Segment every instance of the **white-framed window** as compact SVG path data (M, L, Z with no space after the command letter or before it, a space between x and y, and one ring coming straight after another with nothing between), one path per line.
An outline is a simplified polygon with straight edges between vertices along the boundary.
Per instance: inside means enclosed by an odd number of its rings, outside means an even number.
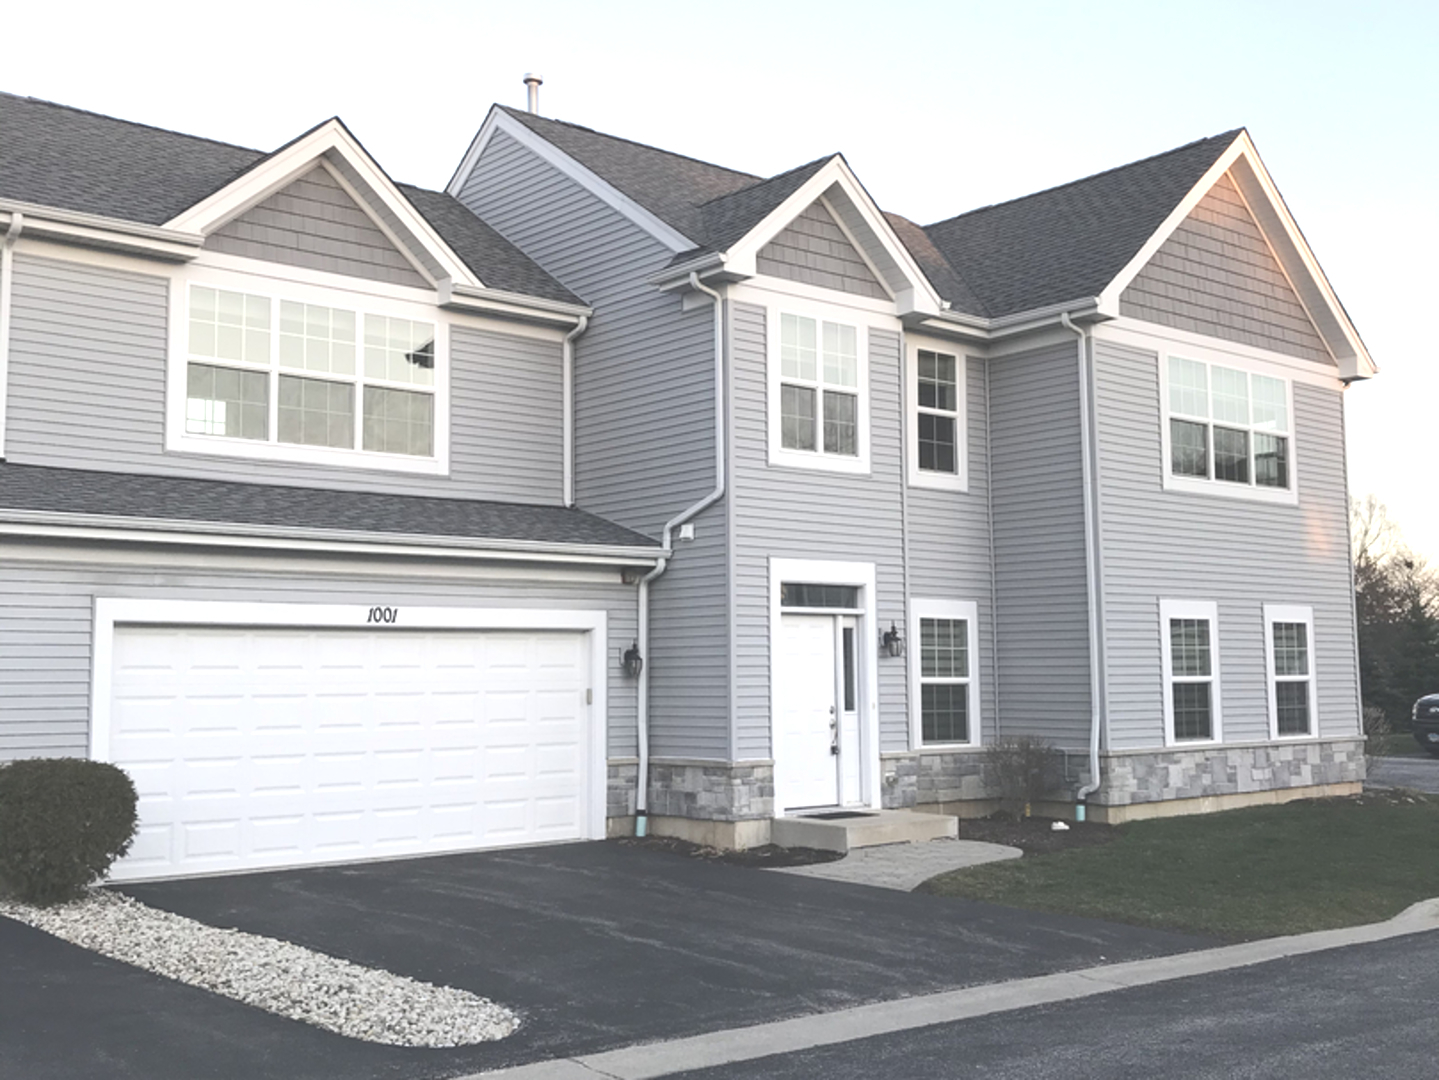
M447 333L433 306L299 282L211 271L178 278L174 286L167 448L180 451L441 474L447 467Z
M1249 366L1236 366L1233 360L1212 360L1197 349L1160 355L1163 404L1164 487L1174 490L1198 491L1288 503L1297 499L1292 380Z
M1212 602L1183 600L1160 600L1160 621L1166 745L1220 742L1222 738L1221 705L1217 605Z
M910 338L907 342L908 448L909 481L911 485L963 491L968 489L966 357L952 345Z
M980 739L979 681L977 643L977 603L966 601L913 599L911 603L911 623L908 648L911 685L911 742L915 748L942 746L978 746Z
M1271 738L1302 738L1316 735L1316 700L1313 613L1310 606L1264 604L1263 609Z
M789 302L782 307L771 307L768 319L769 463L862 474L869 471L869 418L867 334L855 311Z

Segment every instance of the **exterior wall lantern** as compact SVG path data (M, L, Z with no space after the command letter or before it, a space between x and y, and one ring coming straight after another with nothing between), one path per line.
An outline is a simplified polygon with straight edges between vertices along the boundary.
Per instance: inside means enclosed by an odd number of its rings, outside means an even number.
M881 654L891 657L903 657L905 645L902 635L892 620L889 630L880 634L880 646Z
M632 678L638 677L643 670L644 662L636 642L623 652L621 659L621 665L625 675Z

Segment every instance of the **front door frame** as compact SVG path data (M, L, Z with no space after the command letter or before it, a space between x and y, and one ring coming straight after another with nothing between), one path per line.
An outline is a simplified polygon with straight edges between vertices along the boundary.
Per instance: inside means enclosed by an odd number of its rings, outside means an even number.
M769 562L770 609L769 632L770 736L772 753L779 745L774 725L778 710L776 649L783 610L780 603L781 587L786 582L819 583L857 587L859 591L859 611L850 613L856 618L856 657L858 682L860 805L879 810L881 803L877 674L877 647L868 647L877 641L876 599L876 571L874 563L770 557ZM784 763L776 753L774 763L776 816L785 816L787 809Z

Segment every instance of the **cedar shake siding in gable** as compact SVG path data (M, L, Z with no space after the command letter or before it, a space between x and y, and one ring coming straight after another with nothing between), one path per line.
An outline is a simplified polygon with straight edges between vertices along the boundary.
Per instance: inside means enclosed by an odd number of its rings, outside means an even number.
M758 252L756 265L759 273L883 300L889 296L822 202L814 202Z
M1263 603L1313 607L1319 737L1332 738L1358 735L1358 686L1349 561L1343 415L1340 389L1293 384L1295 465L1299 487L1298 505L1279 505L1232 497L1164 490L1158 354L1103 341L1096 343L1097 423L1102 500L1109 746L1116 750L1161 746L1165 743L1159 599L1187 599L1217 602L1223 733L1225 744L1269 740Z
M705 304L685 313L678 295L659 293L645 279L668 262L673 252L505 133L495 133L458 198L472 211L596 310L590 324L575 346L575 495L579 507L658 539L665 522L712 490L715 481L713 309ZM732 757L729 700L729 579L726 555L728 503L724 499L694 519L696 540L678 543L674 560L652 587L649 657L651 753L656 757L723 760Z
M562 360L560 343L451 324L450 476L426 476L320 465L165 452L165 415L169 281L159 277L27 255L15 258L5 454L14 463L347 489L551 504L562 502Z
M1226 174L1217 182L1119 297L1122 315L1327 364L1334 362L1235 186Z
M427 282L326 169L318 166L215 231L206 240L207 250L419 288L427 288Z

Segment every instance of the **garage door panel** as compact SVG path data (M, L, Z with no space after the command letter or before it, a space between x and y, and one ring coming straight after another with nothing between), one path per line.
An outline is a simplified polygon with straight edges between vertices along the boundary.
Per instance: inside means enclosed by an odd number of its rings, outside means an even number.
M109 757L132 773L141 794L139 832L131 853L114 868L117 879L289 865L582 837L586 830L588 777L587 638L576 632L450 632L121 627L114 634Z

